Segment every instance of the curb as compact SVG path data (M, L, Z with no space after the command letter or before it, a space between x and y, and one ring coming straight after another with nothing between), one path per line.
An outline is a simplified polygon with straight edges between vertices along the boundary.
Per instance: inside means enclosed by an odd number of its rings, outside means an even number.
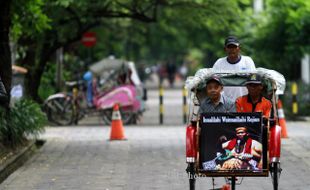
M36 140L32 142L26 147L25 147L21 150L15 155L7 161L2 165L0 167L0 184L10 175L19 168L28 160L33 156L36 151L37 150L46 142L42 140Z

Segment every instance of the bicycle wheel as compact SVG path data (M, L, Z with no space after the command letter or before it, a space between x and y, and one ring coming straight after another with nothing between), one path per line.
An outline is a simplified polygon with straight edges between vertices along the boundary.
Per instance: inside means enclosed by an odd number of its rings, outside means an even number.
M46 106L47 114L49 121L55 124L60 125L69 125L72 123L73 111L73 106L71 100L72 99L67 99L64 97L57 97L47 101Z

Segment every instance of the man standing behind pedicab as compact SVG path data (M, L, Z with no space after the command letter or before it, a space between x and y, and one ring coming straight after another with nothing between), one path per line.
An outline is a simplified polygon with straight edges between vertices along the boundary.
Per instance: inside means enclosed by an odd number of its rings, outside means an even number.
M254 63L251 57L242 55L240 54L241 48L239 40L234 36L228 36L225 40L224 45L224 49L227 55L228 56L220 58L214 63L213 68L214 72L227 73L234 71L239 72L244 72L251 73L256 72L256 68Z
M216 75L213 75L207 80L206 85L206 92L207 96L202 102L200 106L199 113L200 114L206 112L235 112L235 106L234 102L221 93L223 89L223 84L220 78Z
M218 73L256 73L256 68L254 63L251 57L242 55L240 54L241 48L241 46L239 40L234 36L228 36L225 40L224 45L224 49L227 55L228 56L220 58L214 63L213 68L213 72ZM244 95L248 92L246 90L244 87L226 86L224 90L224 94L228 97L234 101L235 101L237 97Z

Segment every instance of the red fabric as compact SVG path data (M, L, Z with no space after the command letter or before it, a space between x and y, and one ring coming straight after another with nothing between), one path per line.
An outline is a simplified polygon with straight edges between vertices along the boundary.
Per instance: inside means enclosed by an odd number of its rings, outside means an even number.
M246 153L250 154L251 152L252 139L250 138L248 138L246 142L246 144L245 148L244 153ZM230 142L228 144L227 149L232 150L234 147L235 149L235 147L237 140L235 137L234 139L230 140Z

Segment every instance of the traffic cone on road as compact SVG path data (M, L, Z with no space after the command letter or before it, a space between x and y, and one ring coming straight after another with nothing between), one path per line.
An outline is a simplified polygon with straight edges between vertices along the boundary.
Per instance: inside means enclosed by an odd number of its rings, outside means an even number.
M112 119L111 126L110 140L126 140L124 133L123 123L122 122L121 115L119 109L119 105L117 104L116 103L113 107Z
M278 99L278 112L279 124L281 128L281 137L284 138L288 138L288 136L286 126L286 122L284 112L282 103L280 99Z

